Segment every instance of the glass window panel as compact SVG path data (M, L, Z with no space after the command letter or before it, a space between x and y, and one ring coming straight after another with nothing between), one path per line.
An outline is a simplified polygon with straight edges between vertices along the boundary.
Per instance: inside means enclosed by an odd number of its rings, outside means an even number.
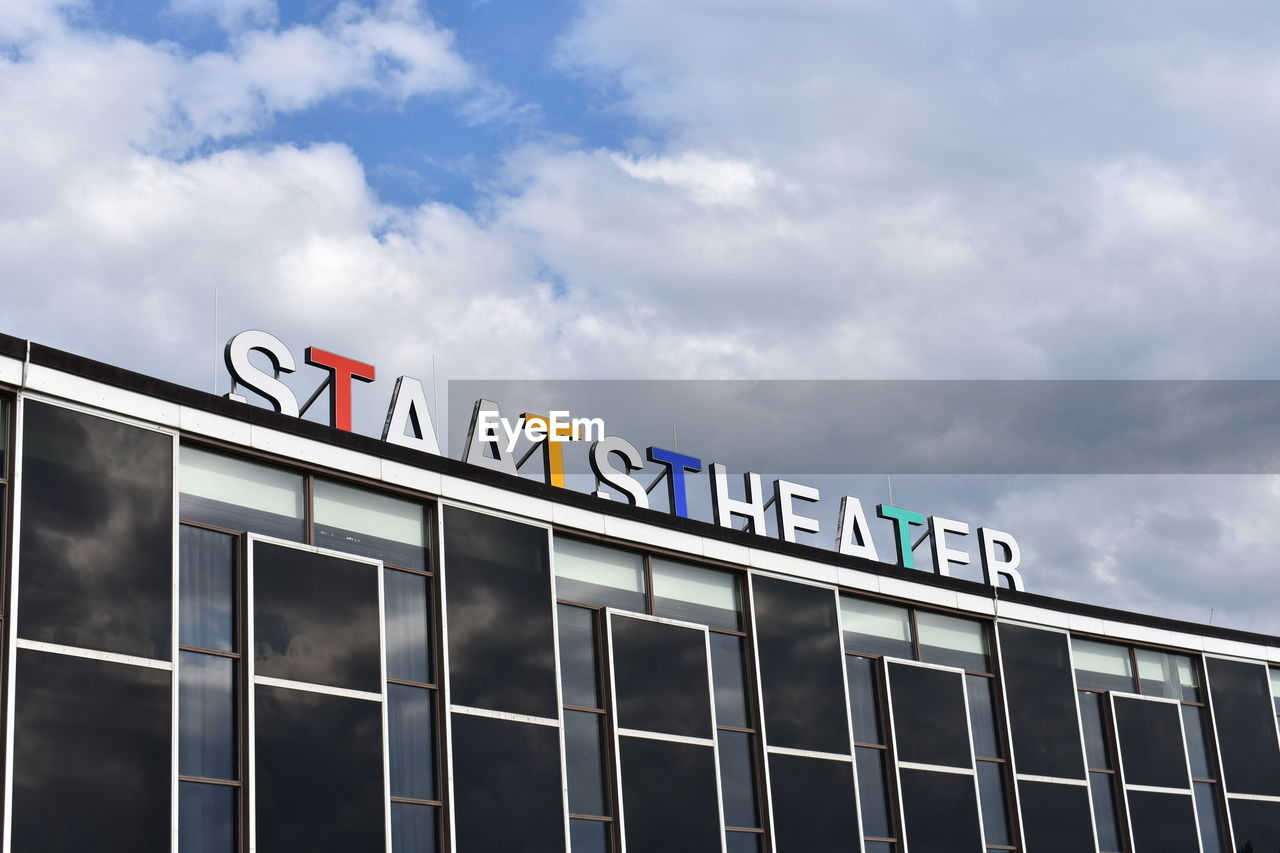
M886 751L859 746L855 750L859 794L864 836L885 838L895 836L890 815L887 781L885 769Z
M1100 852L1105 853L1121 853L1122 847L1116 807L1114 776L1102 773L1089 773L1089 779Z
M726 832L726 845L727 853L760 853L763 836L757 833L735 832Z
M900 663L887 663L895 739L899 761L968 768L972 765L962 674Z
M738 578L734 573L653 558L652 569L655 613L660 616L731 630L739 630L741 626Z
M753 736L746 733L722 730L717 733L719 752L720 774L725 826L753 828L759 827L753 755Z
M253 546L253 608L255 675L382 693L378 593L378 568L374 565L258 541Z
M183 445L179 455L180 514L182 518L231 530L255 532L295 541L304 541L304 482L301 474Z
M547 530L454 507L444 508L444 565L448 620L451 699L454 704L553 718L559 717L556 679L552 588Z
M1194 787L1197 814L1199 822L1203 853L1224 853L1224 836L1220 813L1217 807L1217 785L1205 782L1195 782Z
M0 476L7 476L8 467L7 462L9 420L9 415L10 403L8 398L0 397Z
M1135 688L1129 647L1073 638L1071 643L1078 687L1127 692L1134 692Z
M1078 710L1068 651L1068 638L1061 633L1003 624L997 627L1000 632L1005 691L1008 704L1008 722L1018 771L1023 774L1084 780L1084 758L1080 744Z
M454 794L456 850L460 853L487 853L491 851L562 851L566 845L562 794L560 732L556 727L454 713L452 717Z
M879 689L875 662L868 658L849 655L845 657L852 713L854 738L858 743L884 744L879 711Z
M942 615L926 611L916 611L916 621L920 646L920 659L923 661L983 672L990 671L986 630L982 622Z
M606 816L610 812L606 807L603 768L602 736L604 715L577 711L566 711L564 717L564 730L569 794L569 809L572 814Z
M993 702L994 679L981 676L965 675L975 757L1003 758L998 735Z
M1115 724L1126 785L1140 785L1173 788L1190 788L1190 783L1183 744L1181 715L1176 704L1115 696L1113 700Z
M423 683L433 683L431 645L431 599L430 580L425 576L384 568L384 594L387 677Z
M777 853L846 853L859 849L858 827L853 779L849 762L773 753L768 756L771 782L773 813L772 829Z
M349 853L354 850L381 851L386 849L384 803L382 706L380 702L262 685L255 686L256 805L257 850L263 853L290 853L301 849L313 853Z
M1280 850L1280 803L1272 801L1264 801L1232 799L1230 805L1232 827L1235 835L1235 848L1242 853L1266 853L1273 850Z
M618 727L677 735L709 738L713 736L706 642L703 630L618 615L612 617L613 676Z
M1181 710L1191 773L1194 778L1215 778L1210 766L1203 712L1201 708L1189 705L1182 705Z
M392 829L392 850L396 853L435 853L438 849L438 807L428 805L392 802L391 807Z
M1143 694L1187 701L1201 701L1199 678L1196 668L1189 656L1146 649L1136 649L1136 654L1140 689Z
M557 598L605 607L641 612L646 611L643 555L573 539L556 537L554 541Z
M313 510L316 545L353 554L382 560L387 564L421 570L426 570L427 538L424 507L420 503L318 479L314 481Z
M1026 850L1038 853L1077 853L1094 850L1094 830L1090 814L1089 793L1083 786L1022 780L1018 782L1019 800L1023 832L1026 840ZM1008 648L1002 642L1002 649Z
M1277 743L1275 717L1273 713L1267 669L1260 665L1209 657L1206 661L1212 695L1223 779L1227 791L1234 793L1280 796L1280 747Z
M770 745L849 755L850 748L848 726L831 724L847 718L847 697L844 690L838 616L835 597L830 590L760 576L752 580L755 600L760 685Z
M1104 709L1106 695L1093 692L1080 691L1079 698L1088 767L1095 769L1112 769L1110 750L1106 732Z
M750 719L747 708L746 684L744 679L745 663L745 642L741 637L713 632L709 634L715 696L716 719L718 725L750 728Z
M434 690L397 684L387 685L391 796L427 800L437 800L434 767L435 737L434 712Z
M869 841L864 843L864 849L865 853L895 853L896 845L889 842L873 842Z
M911 634L910 615L906 608L853 597L840 597L841 623L844 640L844 646L847 651L911 659L915 657Z
M182 781L179 785L179 853L234 853L237 848L237 800L241 789L235 787Z
M570 821L570 853L608 853L610 848L609 839L611 822L575 819Z
M1277 714L1280 714L1280 669L1269 669L1271 689L1273 699L1273 703Z
M182 644L222 651L236 651L235 625L236 573L236 536L184 525L179 527L180 581L179 639Z
M899 774L906 846L912 851L978 851L983 847L973 778L969 775L908 769L901 769Z
M236 699L235 695L236 661L229 658L183 651L179 655L179 774L214 779L237 780Z
M1130 790L1126 793L1134 849L1138 851L1152 850L1162 853L1201 853L1196 828L1193 796L1186 795Z
M985 840L988 845L1011 845L1011 840L1006 805L1004 778L1004 768L1002 764L984 761L977 761L977 769Z
M173 573L173 436L30 400L25 403L20 559L23 569L19 586L18 636L28 639L164 660L172 659Z
M143 850L168 850L171 843L171 673L163 670L21 649L17 653L13 751L12 846L13 851L94 851L98 853L136 853Z
M711 747L624 736L618 739L626 844L628 851L662 851L666 853L702 853L720 848L722 832L717 799L715 753Z
M585 608L560 604L558 608L558 628L563 702L568 705L601 709L598 681L597 646L595 631L596 612Z

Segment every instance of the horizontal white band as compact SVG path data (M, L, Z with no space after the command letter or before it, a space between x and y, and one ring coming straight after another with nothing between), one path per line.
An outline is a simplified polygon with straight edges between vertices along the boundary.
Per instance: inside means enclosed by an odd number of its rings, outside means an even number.
M174 667L172 662L129 655L94 650L18 638L15 642L17 648L44 652L148 668L172 671Z
M457 705L449 705L450 712L466 715L541 725L558 728L560 724L559 719L486 709Z
M383 699L382 694L376 693L289 680L263 676L254 676L255 685L283 688L307 692L337 696L379 702Z

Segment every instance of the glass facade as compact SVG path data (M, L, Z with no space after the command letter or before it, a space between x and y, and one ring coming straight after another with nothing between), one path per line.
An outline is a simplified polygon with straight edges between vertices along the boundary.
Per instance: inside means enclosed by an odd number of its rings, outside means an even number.
M995 618L1003 594L966 609L956 595L878 594L711 556L567 525L378 482L374 477L199 441L178 431L42 399L0 397L0 505L9 598L5 605L7 835L10 851L325 851L645 853L980 853L986 849L1042 853L1268 853L1280 849L1280 672L1263 661L1063 629L1028 618Z

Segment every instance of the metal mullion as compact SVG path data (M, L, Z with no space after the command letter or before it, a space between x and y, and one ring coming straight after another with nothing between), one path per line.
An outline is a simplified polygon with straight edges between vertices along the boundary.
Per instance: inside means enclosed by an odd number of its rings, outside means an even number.
M393 803L401 803L423 805L437 807L442 806L442 801L438 800L424 799L406 797L390 796L389 801Z
M304 471L303 476L304 495L303 503L304 543L310 546L315 546L314 525L314 473Z
M184 652L201 654L239 660L243 657L241 653L237 652L233 652L183 644L179 644L178 649L179 652Z
M247 531L239 530L235 530L199 521L189 520L179 517L178 522L179 527L186 526L237 537L241 536Z
M656 599L654 591L652 564L652 555L647 552L643 554L643 559L645 586L645 613L651 615L656 615Z
M716 725L716 731L726 731L742 733L752 735L756 735L756 730L751 728L733 726L729 725Z
M248 573L250 544L248 535L237 534L234 551L235 565L233 577L236 582L235 596L236 606L233 615L234 634L242 655L243 663L238 669L236 681L237 731L237 773L242 783L237 802L237 822L240 850L251 850L250 814L252 809L252 799L256 794L250 783L250 765L253 746L250 741L251 729L251 717L250 706L252 685L250 639L250 598L251 590Z
M752 746L753 779L755 783L757 812L766 853L773 850L772 831L772 799L768 766L768 758L763 710L763 698L759 667L755 625L754 594L749 572L743 572L738 579L740 597L743 610L741 617L744 633L743 653L745 697L748 713L748 720L754 724Z
M570 704L565 704L561 707L565 710L588 713L604 716L607 712L602 708L595 708L583 706L579 706Z
M417 688L433 690L438 689L438 683L422 682L399 678L389 677L385 679L386 683Z
M234 787L239 788L243 786L243 782L238 780L228 780L206 777L178 774L177 779L181 782L187 782L203 784L220 785L226 787Z

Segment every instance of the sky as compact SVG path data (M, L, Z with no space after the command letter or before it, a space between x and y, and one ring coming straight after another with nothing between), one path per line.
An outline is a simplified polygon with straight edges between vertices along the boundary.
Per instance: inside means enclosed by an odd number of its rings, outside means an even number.
M1261 380L1276 379L1280 200L1274 142L1280 127L1280 17L1271 3L1165 2L1037 4L1007 0L935 0L921 4L831 0L449 0L433 4L403 0L0 0L0 281L6 332L202 389L227 391L217 349L233 331L266 328L300 352L311 344L377 365L381 379L359 403L357 426L375 432L395 375L459 379ZM1017 532L1030 591L1276 634L1280 496L1275 460L1263 446L1256 473L921 474L893 471L896 503ZM1082 442L1067 419L1032 437L1043 453ZM813 407L837 429L864 412ZM866 503L882 500L878 477L862 484ZM1172 409L1170 430L1199 415ZM304 400L317 378L297 377Z

